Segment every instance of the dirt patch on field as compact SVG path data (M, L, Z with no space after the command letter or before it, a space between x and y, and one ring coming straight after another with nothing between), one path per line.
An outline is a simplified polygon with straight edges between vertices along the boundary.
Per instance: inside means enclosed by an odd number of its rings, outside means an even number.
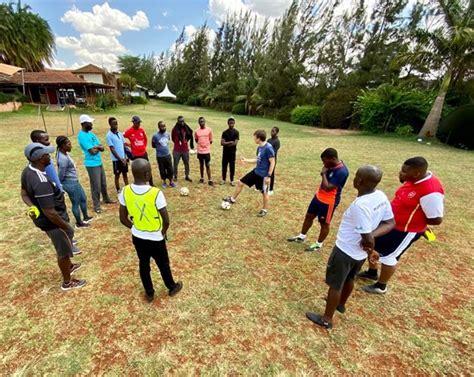
M317 128L311 128L307 127L309 128L303 128L302 131L306 133L310 133L324 135L336 136L353 135L360 134L360 131L356 130L335 129Z

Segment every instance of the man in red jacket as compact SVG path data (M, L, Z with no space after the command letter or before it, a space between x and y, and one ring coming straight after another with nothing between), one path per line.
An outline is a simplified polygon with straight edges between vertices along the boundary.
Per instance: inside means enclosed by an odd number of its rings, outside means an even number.
M441 181L428 170L428 163L424 157L414 157L405 161L399 174L400 182L404 184L398 188L391 203L396 225L394 229L388 233L379 237L375 234L375 250L380 254L381 270L380 278L377 274L377 265L369 262L369 270L360 273L357 277L378 281L374 284L366 286L362 289L369 293L383 294L387 292L387 284L396 269L398 261L403 253L417 240L421 237L429 225L440 225L443 219L444 205L444 191Z
M123 133L124 137L129 139L131 147L132 161L138 158L142 158L148 161L147 146L147 136L145 130L141 126L141 120L139 116L136 115L131 118L132 126ZM151 175L149 183L153 187L153 177Z

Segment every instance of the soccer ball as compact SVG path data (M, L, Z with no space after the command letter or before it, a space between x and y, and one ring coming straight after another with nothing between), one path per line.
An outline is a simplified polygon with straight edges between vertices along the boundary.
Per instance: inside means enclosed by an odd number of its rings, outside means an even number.
M231 207L231 203L227 201L224 200L223 202L222 200L221 207L224 210L229 210Z
M188 196L189 194L189 189L186 187L182 187L180 190L180 195L183 196Z

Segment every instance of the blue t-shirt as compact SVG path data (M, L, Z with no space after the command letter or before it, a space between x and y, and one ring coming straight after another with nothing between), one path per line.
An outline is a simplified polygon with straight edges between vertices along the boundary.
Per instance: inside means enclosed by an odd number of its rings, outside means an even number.
M155 145L156 151L156 156L159 157L164 157L169 155L170 154L169 149L169 145L171 138L169 133L167 132L164 133L158 132L153 135L152 140L152 145Z
M272 146L267 142L262 146L257 147L257 164L255 169L255 173L259 176L264 177L268 176L268 172L270 164L269 158L276 157Z
M125 140L122 133L120 132L115 133L109 130L106 136L107 143L109 147L114 147L115 150L121 159L125 159L125 151L124 146ZM113 161L117 161L119 160L115 157L113 153L111 153L111 160Z
M85 167L97 167L102 165L101 151L95 154L91 154L88 150L100 144L100 142L96 135L92 131L86 132L81 130L78 135L78 141L81 148L84 154L84 163Z
M62 192L63 190L63 189L56 170L54 163L54 160L55 159L51 158L51 163L47 166L45 168L45 173L55 184Z

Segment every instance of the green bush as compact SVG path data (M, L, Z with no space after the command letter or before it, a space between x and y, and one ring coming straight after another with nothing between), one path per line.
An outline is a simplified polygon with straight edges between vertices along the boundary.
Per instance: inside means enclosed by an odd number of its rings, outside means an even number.
M14 102L26 102L28 101L28 97L18 91L13 93L8 93L0 92L0 103L5 104L3 103Z
M131 103L134 104L147 104L148 102L148 101L145 97L139 96L132 96L131 99Z
M413 128L414 132L418 132L421 128L427 116L436 97L436 93L429 91L424 91L416 89L397 87L387 84L382 84L376 89L365 91L357 98L356 109L359 114L361 126L364 130L375 133L388 132L394 132L398 127L409 125ZM449 106L445 106L444 115L446 115L450 110Z
M436 135L441 142L460 148L474 150L474 104L462 106L452 112L442 120L438 129Z
M104 110L115 108L117 105L117 101L116 97L112 94L111 93L108 93L97 96L95 103L95 106Z
M327 96L321 109L321 123L324 128L340 129L357 128L353 121L354 104L360 91L358 88L339 88L331 93Z
M201 106L201 97L198 95L190 95L185 102L185 105L190 106Z
M321 108L320 106L307 105L303 106L299 106L294 108L291 112L291 122L295 124L317 126L320 122Z
M293 107L289 105L287 105L277 110L277 111L275 116L278 120L287 122L291 122L291 112Z
M245 103L237 103L232 106L232 111L231 109L232 114L239 115L246 115L247 113L245 107Z
M402 137L405 137L413 135L414 131L413 127L409 125L405 125L401 126L397 126L395 129L395 134Z

